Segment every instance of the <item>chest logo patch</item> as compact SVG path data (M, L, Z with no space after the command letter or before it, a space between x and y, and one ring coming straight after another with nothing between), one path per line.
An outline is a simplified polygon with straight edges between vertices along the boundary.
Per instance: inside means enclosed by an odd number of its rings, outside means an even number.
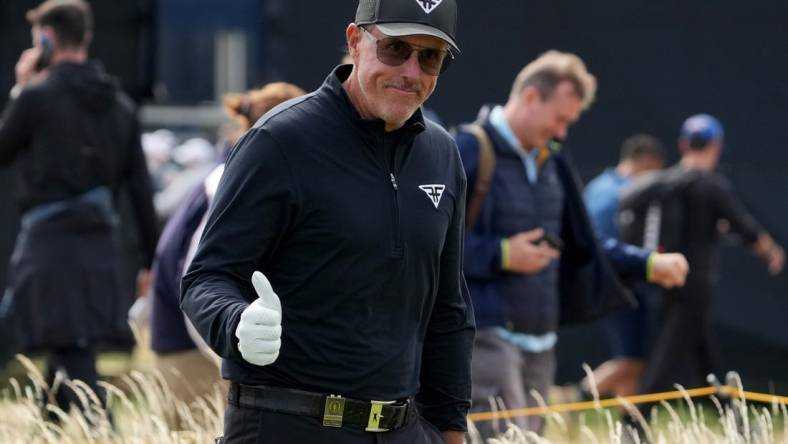
M419 185L419 188L424 191L435 207L438 208L443 192L445 189L445 185L441 184L430 184L426 185Z
M443 0L416 0L416 3L428 14L432 12L442 1Z

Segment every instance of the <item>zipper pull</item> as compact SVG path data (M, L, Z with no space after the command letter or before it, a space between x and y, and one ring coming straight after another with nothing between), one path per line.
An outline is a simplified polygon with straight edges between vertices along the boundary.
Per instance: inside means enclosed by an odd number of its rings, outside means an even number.
M390 172L390 177L392 185L395 191L398 190L398 187L396 179L392 172L391 174Z

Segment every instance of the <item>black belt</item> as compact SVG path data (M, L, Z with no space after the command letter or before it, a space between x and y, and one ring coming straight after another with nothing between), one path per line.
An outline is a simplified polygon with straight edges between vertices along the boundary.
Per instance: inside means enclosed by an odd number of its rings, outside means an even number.
M384 432L398 429L406 425L417 412L411 397L402 401L363 401L335 395L328 395L305 391L264 386L247 386L232 382L230 386L229 395L229 402L240 407L260 409L274 412L306 416L322 419L323 425L329 427L340 427L347 426L364 428L368 432Z

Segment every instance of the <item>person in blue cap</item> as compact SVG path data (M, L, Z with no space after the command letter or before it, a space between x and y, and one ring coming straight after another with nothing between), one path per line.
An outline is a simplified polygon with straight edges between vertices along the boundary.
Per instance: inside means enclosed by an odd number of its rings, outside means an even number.
M638 238L660 250L667 249L684 253L689 263L690 270L685 287L667 291L663 299L661 330L654 345L640 388L642 394L674 389L674 384L705 383L706 376L715 370L711 322L711 311L714 289L718 277L720 226L737 235L741 242L763 259L772 275L778 274L784 266L784 251L735 197L730 182L715 170L723 150L724 132L721 123L709 114L698 114L687 119L681 129L677 144L682 158L677 165L634 183L621 195L619 219L622 240L633 242ZM693 366L696 382L681 378L689 371Z

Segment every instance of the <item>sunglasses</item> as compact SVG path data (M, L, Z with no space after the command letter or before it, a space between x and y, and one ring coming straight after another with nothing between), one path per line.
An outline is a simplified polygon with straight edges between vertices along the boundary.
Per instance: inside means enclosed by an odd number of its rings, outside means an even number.
M391 66L399 66L406 62L415 50L418 54L418 60L421 70L425 73L432 76L437 76L445 72L454 56L449 50L426 47L415 45L394 37L377 38L365 28L359 28L376 43L377 47L376 55L378 60L384 64Z

